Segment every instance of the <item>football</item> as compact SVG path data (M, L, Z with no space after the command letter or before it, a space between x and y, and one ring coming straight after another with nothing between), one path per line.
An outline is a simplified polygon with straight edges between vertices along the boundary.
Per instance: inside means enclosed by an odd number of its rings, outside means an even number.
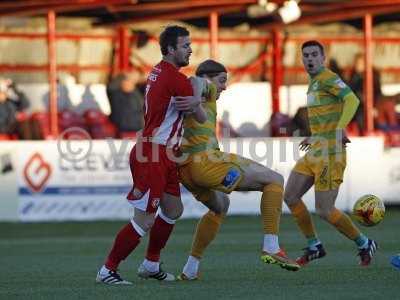
M361 225L368 226L375 226L383 220L385 213L385 207L383 201L376 196L368 194L363 196L356 201L353 207L353 216Z

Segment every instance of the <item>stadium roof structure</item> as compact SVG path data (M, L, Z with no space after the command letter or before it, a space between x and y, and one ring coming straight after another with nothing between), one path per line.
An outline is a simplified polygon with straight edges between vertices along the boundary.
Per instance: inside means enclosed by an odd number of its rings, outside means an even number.
M110 26L167 19L184 21L197 26L208 26L208 18L211 13L217 13L219 17L219 27L228 27L246 23L253 27L266 30L286 25L279 16L279 10L290 2L298 3L302 15L292 24L317 23L324 23L340 21L345 21L358 27L362 26L361 18L366 14L374 15L374 24L386 21L400 21L400 0L290 0L174 0L45 0L1 0L0 5L0 17L13 16L39 16L53 10L58 16L70 16L91 17L95 19L95 24L102 26Z

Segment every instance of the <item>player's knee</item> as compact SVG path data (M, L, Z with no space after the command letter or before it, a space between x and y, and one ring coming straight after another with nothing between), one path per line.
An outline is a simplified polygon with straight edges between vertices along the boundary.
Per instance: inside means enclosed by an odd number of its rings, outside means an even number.
M329 209L323 208L325 207L320 207L316 206L316 213L321 219L328 220L329 218L329 217L331 210Z
M288 205L292 205L296 203L298 201L300 201L300 198L295 196L287 187L284 192L283 198L285 203Z
M155 219L153 218L149 218L147 219L146 219L143 225L144 228L142 229L146 232L148 232L150 230L154 223Z
M174 208L175 209L170 209L166 211L163 211L163 214L168 218L175 221L181 217L183 213L183 206L180 205Z
M267 171L265 171L257 173L257 181L263 186L270 184L274 184L279 185L283 187L284 185L284 177L280 174L274 171L270 172L272 171L265 172Z
M154 223L154 215L150 215L143 217L144 216L137 217L139 216L134 216L132 220L132 223L135 229L140 233L144 235L146 233L150 230Z
M274 183L283 187L284 185L284 177L280 174L276 172L274 172L273 177L273 183Z
M230 202L229 198L227 197L229 196L224 195L227 196L223 198L222 205L222 209L221 213L223 214L227 214L229 208Z
M226 214L229 208L229 206L230 202L229 199L225 194L224 197L219 198L216 204L217 205L214 205L213 209L212 209L214 213L219 214Z

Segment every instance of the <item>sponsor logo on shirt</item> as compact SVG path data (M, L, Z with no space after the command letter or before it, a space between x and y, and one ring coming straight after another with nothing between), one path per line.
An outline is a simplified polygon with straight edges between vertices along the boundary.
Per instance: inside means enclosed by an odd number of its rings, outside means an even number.
M339 87L343 89L344 87L345 89L346 85L339 77L336 81L335 79L335 82Z
M233 168L229 170L222 183L222 185L223 185L228 188L232 187L240 178L240 174L239 170Z
M158 208L158 207L160 203L160 199L158 198L154 198L153 200L152 198L151 205L153 208Z

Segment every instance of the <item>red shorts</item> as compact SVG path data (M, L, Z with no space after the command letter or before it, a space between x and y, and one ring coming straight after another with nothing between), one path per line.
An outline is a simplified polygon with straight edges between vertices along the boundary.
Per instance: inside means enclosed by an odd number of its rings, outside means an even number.
M152 213L157 211L159 205L163 195L165 193L180 197L180 191L176 163L168 158L166 146L148 142L143 142L134 146L130 155L130 165L133 181L133 187L127 197L128 201L135 207L144 211ZM133 192L135 187L140 190L143 194L141 198L135 198Z

